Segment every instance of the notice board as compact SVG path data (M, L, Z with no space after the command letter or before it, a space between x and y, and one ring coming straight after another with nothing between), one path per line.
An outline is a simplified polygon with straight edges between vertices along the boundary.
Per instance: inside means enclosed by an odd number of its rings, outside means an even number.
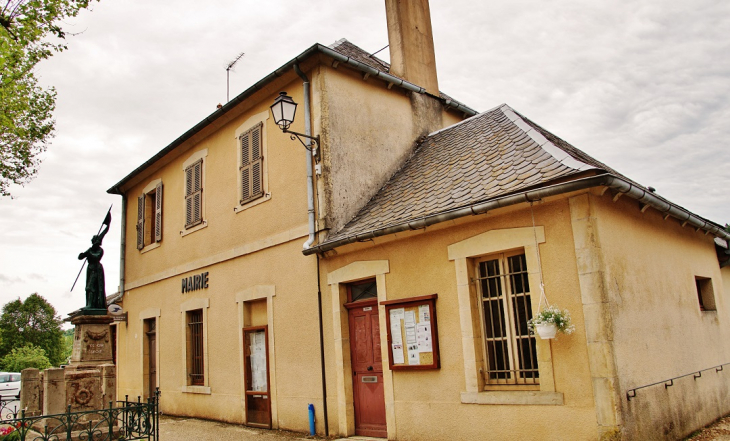
M435 303L437 298L437 294L379 302L386 308L387 335L389 359L389 366L391 370L411 370L434 369L440 368L440 363L437 334L437 324Z

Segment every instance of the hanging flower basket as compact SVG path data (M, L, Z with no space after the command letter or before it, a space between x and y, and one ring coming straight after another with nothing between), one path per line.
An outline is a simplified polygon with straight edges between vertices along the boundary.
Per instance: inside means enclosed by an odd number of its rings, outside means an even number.
M555 306L549 306L540 310L533 318L528 321L528 325L533 333L537 333L542 339L551 339L555 338L558 331L566 334L570 334L575 331L575 326L571 322L570 314L568 310L561 310Z
M554 339L558 330L557 326L553 323L542 323L534 325L535 333L542 339Z

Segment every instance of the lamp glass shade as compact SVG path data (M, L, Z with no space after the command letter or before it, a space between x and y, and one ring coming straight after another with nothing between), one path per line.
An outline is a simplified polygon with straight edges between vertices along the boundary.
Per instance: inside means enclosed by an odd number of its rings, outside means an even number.
M275 123L283 129L287 129L294 120L297 105L292 98L287 95L286 92L280 92L279 96L275 100L275 101L270 107Z

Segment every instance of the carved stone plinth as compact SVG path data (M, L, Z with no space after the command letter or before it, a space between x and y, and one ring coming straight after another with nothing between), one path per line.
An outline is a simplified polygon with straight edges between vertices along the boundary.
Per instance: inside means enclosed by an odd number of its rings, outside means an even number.
M70 365L76 367L83 366L94 366L113 363L112 350L111 333L109 324L113 322L113 318L108 315L81 315L73 318L71 322L75 325L75 328L71 361Z

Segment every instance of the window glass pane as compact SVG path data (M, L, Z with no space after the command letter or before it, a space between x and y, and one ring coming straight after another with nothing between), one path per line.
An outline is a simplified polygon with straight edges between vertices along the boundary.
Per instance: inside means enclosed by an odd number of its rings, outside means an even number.
M376 281L370 282L350 285L351 299L352 302L373 298L377 298L377 292Z
M506 318L503 302L498 299L496 300L483 301L484 309L485 331L487 338L499 338L505 336Z
M522 338L518 340L518 349L520 376L522 378L537 378L539 377L536 353L535 338Z
M514 325L514 329L517 336L525 336L529 335L528 326L528 321L532 316L530 300L529 296L520 295L513 297Z
M500 340L498 341L489 341L487 345L490 370L489 368L489 378L494 379L504 379L509 377L508 353L507 342Z

